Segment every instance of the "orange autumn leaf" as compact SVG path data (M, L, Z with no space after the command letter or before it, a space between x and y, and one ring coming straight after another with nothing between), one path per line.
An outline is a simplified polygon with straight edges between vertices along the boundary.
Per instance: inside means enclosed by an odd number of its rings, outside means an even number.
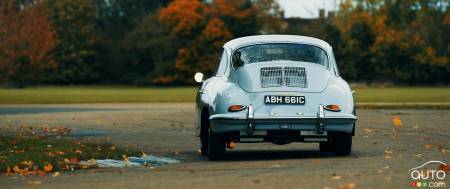
M392 122L395 127L403 127L402 121L401 120L399 116L395 116L392 118Z
M439 166L439 170L441 170L445 172L446 172L450 171L450 166L447 164L442 164Z
M49 163L43 167L43 169L45 172L49 172L53 170L53 165Z
M71 157L69 160L70 163L77 163L79 161L77 157Z
M15 165L13 168L13 172L16 173L21 173L22 170L18 167L20 166Z

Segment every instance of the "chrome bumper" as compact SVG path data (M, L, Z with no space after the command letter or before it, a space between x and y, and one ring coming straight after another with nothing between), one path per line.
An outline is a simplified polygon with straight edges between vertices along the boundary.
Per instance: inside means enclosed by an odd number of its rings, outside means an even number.
M256 131L283 130L315 131L317 134L321 134L327 131L331 131L352 133L354 124L357 120L356 116L351 114L338 117L326 116L323 107L319 106L317 113L317 116L309 117L304 116L294 117L255 117L254 110L252 105L248 105L246 117L233 117L233 115L227 114L218 114L210 116L211 128L213 133L222 133L240 131L238 132L245 131L248 135L252 135Z

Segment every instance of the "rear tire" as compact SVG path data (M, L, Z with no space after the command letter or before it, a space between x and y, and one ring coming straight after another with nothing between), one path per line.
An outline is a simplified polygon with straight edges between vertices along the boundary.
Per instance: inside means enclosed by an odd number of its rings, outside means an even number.
M201 147L200 151L201 149L201 154L203 155L207 155L208 153L208 138L207 134L206 137L203 133L200 138Z
M351 153L352 147L352 138L351 133L341 133L333 137L333 153L338 156L347 156Z
M215 134L210 131L209 130L208 141L208 156L209 160L220 160L224 158L226 145L225 135L223 134Z
M333 144L330 142L320 142L319 144L319 148L321 152L332 152L333 150Z

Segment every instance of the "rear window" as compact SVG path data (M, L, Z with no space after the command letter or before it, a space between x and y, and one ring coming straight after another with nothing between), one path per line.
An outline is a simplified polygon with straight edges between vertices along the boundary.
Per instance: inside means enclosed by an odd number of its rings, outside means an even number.
M233 66L236 68L243 66L245 64L250 64L262 62L279 61L293 61L310 63L317 64L328 67L328 60L326 52L322 49L318 47L312 45L302 44L297 44L282 43L278 44L262 44L254 45L243 47L235 51L233 55Z

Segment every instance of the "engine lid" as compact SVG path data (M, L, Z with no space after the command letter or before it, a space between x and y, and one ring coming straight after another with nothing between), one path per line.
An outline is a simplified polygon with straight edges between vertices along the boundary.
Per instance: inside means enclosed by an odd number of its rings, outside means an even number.
M278 92L276 91L285 92L310 92L314 93L321 92L325 89L331 76L329 70L324 66L317 64L304 62L284 61L272 61L270 62L264 62L248 64L244 65L236 70L238 83L242 89L248 92Z

